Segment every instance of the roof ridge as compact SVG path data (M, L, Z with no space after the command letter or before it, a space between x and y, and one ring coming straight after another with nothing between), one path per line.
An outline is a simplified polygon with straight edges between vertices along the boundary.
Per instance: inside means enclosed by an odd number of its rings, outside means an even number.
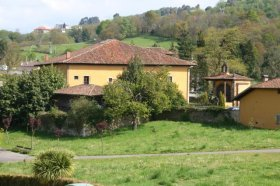
M63 62L67 62L71 60L72 59L76 59L74 58L79 57L87 53L91 52L95 49L99 48L105 44L109 43L110 42L116 40L114 39L108 39L99 43L97 43L93 45L88 47L88 48L92 48L82 53L76 55L65 60L63 60Z

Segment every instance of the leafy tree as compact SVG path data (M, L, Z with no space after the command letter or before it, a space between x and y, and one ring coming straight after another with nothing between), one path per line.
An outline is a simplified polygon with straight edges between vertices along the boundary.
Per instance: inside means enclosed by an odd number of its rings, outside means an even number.
M98 26L96 30L96 34L99 35L101 34L104 29L108 26L111 21L109 20L105 20L107 21L102 21Z
M91 125L95 127L96 124L103 120L103 111L101 107L96 101L92 100L90 100L84 97L80 97L80 98L73 100L70 105L70 110L68 114L68 120L70 124L71 125L76 129L78 133L81 133L84 128L84 127L89 126Z
M17 66L21 64L20 63L22 59L22 57L20 53L20 49L18 45L15 43L8 43L8 46L4 56L0 62L0 64L4 64L8 66L8 71L12 69L12 68Z
M176 85L168 80L168 71L164 69L157 72L146 72L140 59L136 57L137 58L132 59L128 66L127 70L125 70L118 80L113 83L106 86L104 90L104 99L106 104L106 108L105 113L111 120L118 120L128 116L132 119L132 126L135 130L140 123L142 118L148 118L152 114L158 114L164 111L177 108L185 105L185 101L182 95L178 90Z
M182 59L188 60L192 59L192 54L194 49L193 42L192 38L191 37L189 32L185 29L183 29L180 34L178 38L177 39L177 44L178 44L177 48L179 56Z
M6 54L6 53L8 49L8 45L6 40L0 39L0 61L3 59Z
M279 46L277 47L273 47L268 50L264 57L264 63L262 65L262 73L265 74L266 74L273 78L280 77L280 48Z
M257 57L256 54L256 50L254 46L252 41L250 40L245 43L240 45L241 53L244 64L247 66L248 75L253 78L260 79L260 69L258 63Z
M13 76L8 77L4 83L3 87L0 87L0 107L1 115L13 115L15 119L23 121L28 119L29 114L33 114L35 116L41 111L49 110L53 104L50 99L53 95L54 90L61 88L65 85L64 75L59 71L55 68L51 66L52 67L43 67L39 70L33 71L29 74L25 74L19 77Z
M204 36L202 31L199 31L197 35L198 39L197 37L197 47L199 48L200 47L204 47L205 45L205 41Z

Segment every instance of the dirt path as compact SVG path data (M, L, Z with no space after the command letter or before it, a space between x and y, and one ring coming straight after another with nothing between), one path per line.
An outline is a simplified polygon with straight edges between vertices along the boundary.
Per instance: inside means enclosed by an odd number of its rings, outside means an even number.
M246 150L226 151L206 152L199 152L179 153L174 153L154 154L141 154L121 155L109 155L89 156L78 156L74 158L78 160L93 159L111 159L120 158L141 157L149 157L170 156L176 156L197 155L215 155L236 154L245 154L252 153L256 154L269 153L280 153L280 149L261 149L257 150ZM0 149L0 162L16 162L28 160L32 160L34 158L33 156L25 155L8 151L3 149Z

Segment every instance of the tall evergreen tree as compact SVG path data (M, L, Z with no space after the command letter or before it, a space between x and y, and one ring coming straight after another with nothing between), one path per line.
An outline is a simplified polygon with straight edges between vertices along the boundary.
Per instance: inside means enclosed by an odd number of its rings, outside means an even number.
M243 61L247 67L248 75L249 77L257 79L260 79L261 74L260 69L257 58L256 53L255 47L254 46L251 40L248 41L240 46L242 58Z
M194 49L193 42L192 38L191 37L189 32L185 29L183 29L180 34L178 38L177 39L177 44L178 44L177 48L179 56L182 59L188 60L192 59L192 53Z

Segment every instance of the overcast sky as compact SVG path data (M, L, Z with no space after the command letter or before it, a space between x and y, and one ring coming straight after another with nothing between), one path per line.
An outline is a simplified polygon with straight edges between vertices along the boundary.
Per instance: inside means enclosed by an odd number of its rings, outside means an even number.
M65 23L70 25L74 25L78 24L81 18L86 17L98 16L102 20L112 18L113 14L118 13L123 16L138 14L153 9L158 9L164 7L179 7L185 4L186 5L195 6L199 3L202 8L209 6L215 6L219 0L0 0L0 30L3 29L14 31L18 30L22 33L30 32L36 27L43 25L54 27L55 24L60 24Z

